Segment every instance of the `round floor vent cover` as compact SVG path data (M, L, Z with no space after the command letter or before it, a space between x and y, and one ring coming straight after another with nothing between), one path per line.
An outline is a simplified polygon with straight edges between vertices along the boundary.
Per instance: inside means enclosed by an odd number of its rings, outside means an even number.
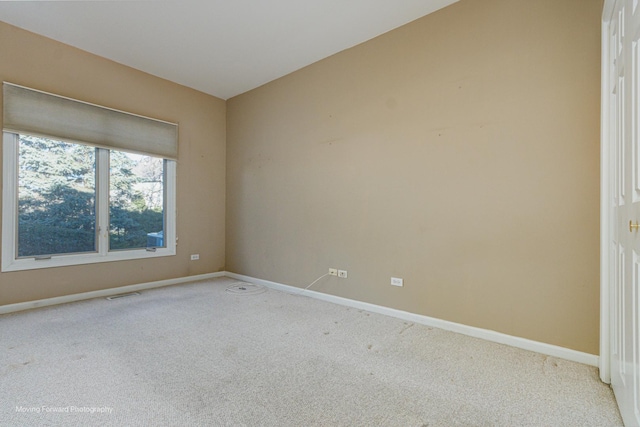
M254 295L262 293L268 290L264 286L260 285L243 282L238 282L226 288L226 292L238 295Z

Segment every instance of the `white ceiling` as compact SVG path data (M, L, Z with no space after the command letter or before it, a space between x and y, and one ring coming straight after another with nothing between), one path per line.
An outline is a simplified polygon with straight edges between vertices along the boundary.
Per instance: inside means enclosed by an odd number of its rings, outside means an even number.
M453 3L459 0L189 0L175 1L0 1L0 20L146 72L224 99L229 98L259 86L333 54L361 43Z

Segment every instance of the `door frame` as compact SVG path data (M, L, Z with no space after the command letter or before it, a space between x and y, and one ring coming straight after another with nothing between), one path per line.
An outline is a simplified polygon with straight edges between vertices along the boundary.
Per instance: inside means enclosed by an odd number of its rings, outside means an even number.
M613 207L611 201L611 186L614 178L611 173L615 173L610 163L611 159L611 123L609 95L610 91L610 69L609 65L610 47L608 36L608 26L613 14L615 0L605 0L601 23L601 151L600 170L601 174L600 229L600 348L599 363L600 379L606 383L611 383L611 352L610 345L611 333L610 329L612 312L610 306L612 286L614 285L611 280L611 260L609 247L612 237Z

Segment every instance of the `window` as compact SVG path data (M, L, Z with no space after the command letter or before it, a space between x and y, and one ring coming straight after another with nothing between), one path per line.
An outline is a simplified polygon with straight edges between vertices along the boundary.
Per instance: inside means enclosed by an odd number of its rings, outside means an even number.
M17 258L42 257L70 253L96 252L96 187L96 149L92 147L19 134L18 140L17 249ZM15 145L16 136L8 134L8 144ZM5 152L10 155L13 147L7 147Z
M60 135L55 125L50 127L56 135L48 135L39 129L34 133L14 129L30 127L12 125L11 117L7 120L7 91L4 84L3 182L2 245L2 271L10 271L175 255L175 160L139 145L123 143L113 144L92 141L90 133L87 143L74 136ZM89 108L104 108L88 104ZM31 105L28 114L33 116ZM132 116L145 121L150 119ZM115 110L106 110L109 115ZM62 98L66 101L79 102Z
M137 249L142 248L153 250L164 246L164 189L165 161L160 158L131 154L119 151L109 151L109 246L111 250Z

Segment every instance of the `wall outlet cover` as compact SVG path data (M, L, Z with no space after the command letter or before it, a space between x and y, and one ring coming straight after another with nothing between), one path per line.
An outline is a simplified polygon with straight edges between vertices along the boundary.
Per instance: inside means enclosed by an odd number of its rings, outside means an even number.
M392 277L391 280L391 285L394 286L402 287L403 285L403 280L402 278L398 278Z

